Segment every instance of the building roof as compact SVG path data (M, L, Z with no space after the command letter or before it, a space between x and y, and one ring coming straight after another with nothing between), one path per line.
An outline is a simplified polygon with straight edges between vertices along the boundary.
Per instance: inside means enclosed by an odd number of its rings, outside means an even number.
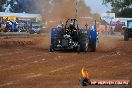
M9 16L21 18L41 18L41 15L39 14L35 14L23 13L10 13L4 12L0 12L0 17L4 17Z

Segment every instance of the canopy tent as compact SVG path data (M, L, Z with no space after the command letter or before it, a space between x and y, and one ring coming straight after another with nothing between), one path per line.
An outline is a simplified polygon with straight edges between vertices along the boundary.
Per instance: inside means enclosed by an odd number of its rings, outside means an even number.
M41 18L41 15L39 14L35 14L23 13L12 13L0 12L0 17L4 17L8 16L20 18Z
M17 18L21 20L29 20L33 18L34 19L37 21L41 21L42 19L41 15L40 14L36 14L22 13L10 13L4 12L0 12L0 17L7 18L8 16L8 19L15 20Z

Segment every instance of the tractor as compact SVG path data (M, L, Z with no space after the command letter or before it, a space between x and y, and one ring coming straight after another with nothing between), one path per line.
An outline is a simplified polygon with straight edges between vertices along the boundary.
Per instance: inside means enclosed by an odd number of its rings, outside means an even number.
M127 41L130 39L128 38L132 38L132 20L128 20L127 22L127 26L128 27L124 28L124 40Z
M52 28L51 31L51 40L50 47L49 51L51 52L56 51L63 51L68 50L80 52L85 52L90 51L95 52L97 47L98 40L98 36L96 30L96 20L93 28L93 30L87 28L83 29L79 28L78 21L75 19L69 19L67 20L65 26L63 23L61 27L56 28Z

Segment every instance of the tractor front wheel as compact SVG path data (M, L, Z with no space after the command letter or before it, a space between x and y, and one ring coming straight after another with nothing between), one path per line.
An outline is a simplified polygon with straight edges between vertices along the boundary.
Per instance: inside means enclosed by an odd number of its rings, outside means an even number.
M86 41L81 41L81 51L86 52L88 51L88 41L84 40Z

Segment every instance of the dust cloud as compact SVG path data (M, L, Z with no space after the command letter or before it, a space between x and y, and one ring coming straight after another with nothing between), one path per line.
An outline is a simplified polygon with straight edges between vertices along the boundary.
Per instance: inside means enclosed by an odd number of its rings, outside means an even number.
M80 27L84 27L86 23L87 24L91 24L89 25L93 24L94 19L95 20L98 20L100 18L99 14L95 13L96 14L92 13L91 14L91 10L90 7L86 6L85 2L83 1L85 0L37 0L37 3L36 1L35 5L41 14L43 18L43 21L46 22L47 26L47 30L48 30L50 34L50 29L54 27L58 27L56 26L61 22L59 21L63 21L65 23L66 20L70 18L75 18L75 15L77 15L76 20L77 18ZM49 36L46 36L42 39L35 39L36 44L40 47L44 46L42 47L46 48L48 46L49 48L49 44L50 38ZM87 17L89 18L84 18ZM47 42L48 40L48 44Z
M65 24L65 20L67 20L69 18L75 18L75 15L77 14L77 20L80 22L78 23L82 25L81 26L85 25L87 23L93 23L91 22L97 18L99 18L99 14L96 13L96 14L91 13L91 11L90 7L86 6L86 3L85 5L84 0L37 0L37 3L36 1L35 5L37 9L38 7L39 13L40 11L43 17L43 21L46 21L47 23L48 28L50 29L52 27L56 27L60 22L60 20L64 21ZM83 19L79 17L90 17L90 19L86 18L88 19L83 18ZM76 13L76 9L77 9L77 13ZM76 3L77 1L77 5Z
M118 45L118 40L113 38L101 36L99 38L99 44L97 50L100 51L111 51L115 49Z
M50 35L49 34L43 37L37 37L32 39L33 41L33 45L34 43L35 47L41 48L47 50L49 49L50 45Z

